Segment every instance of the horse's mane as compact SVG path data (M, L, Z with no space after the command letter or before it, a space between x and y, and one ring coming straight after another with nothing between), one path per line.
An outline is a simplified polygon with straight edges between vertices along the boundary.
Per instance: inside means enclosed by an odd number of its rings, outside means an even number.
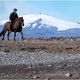
M23 19L23 17L19 17L18 19Z

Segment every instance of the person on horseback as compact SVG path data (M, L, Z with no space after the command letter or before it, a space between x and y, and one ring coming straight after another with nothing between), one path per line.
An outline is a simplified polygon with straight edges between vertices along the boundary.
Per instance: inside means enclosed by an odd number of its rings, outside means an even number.
M11 22L11 26L10 27L12 31L16 18L17 20L18 18L17 9L15 8L14 8L12 13L10 14L9 18Z

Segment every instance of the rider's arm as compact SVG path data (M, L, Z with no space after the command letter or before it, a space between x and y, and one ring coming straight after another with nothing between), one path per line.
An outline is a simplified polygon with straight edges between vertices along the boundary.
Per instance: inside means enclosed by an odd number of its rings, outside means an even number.
M18 14L16 14L17 19L18 18Z

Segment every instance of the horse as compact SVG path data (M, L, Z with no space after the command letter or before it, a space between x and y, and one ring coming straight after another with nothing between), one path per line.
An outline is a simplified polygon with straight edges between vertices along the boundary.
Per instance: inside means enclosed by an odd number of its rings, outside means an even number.
M9 41L9 36L11 32L14 32L14 39L15 41L16 33L17 32L21 33L22 38L23 40L23 38L22 26L24 26L24 21L23 17L19 17L19 18L15 20L15 22L13 26L13 29L11 29L10 25L11 27L11 22L9 21L4 24L4 27L1 33L0 34L1 37L3 35L2 41L3 39L4 41L5 33L8 32L7 37Z

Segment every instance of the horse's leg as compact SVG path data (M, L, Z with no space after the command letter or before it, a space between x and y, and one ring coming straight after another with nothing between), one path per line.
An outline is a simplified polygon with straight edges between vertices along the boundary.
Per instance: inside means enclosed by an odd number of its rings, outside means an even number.
M4 29L0 32L0 36L4 36L2 38L3 41L5 36L6 31Z
M9 41L9 36L11 32L9 30L7 35L8 39Z
M2 40L4 40L5 34L4 32Z
M14 32L14 39L15 41L16 33L16 32Z
M22 30L21 33L21 37L22 35L21 39L24 39Z

